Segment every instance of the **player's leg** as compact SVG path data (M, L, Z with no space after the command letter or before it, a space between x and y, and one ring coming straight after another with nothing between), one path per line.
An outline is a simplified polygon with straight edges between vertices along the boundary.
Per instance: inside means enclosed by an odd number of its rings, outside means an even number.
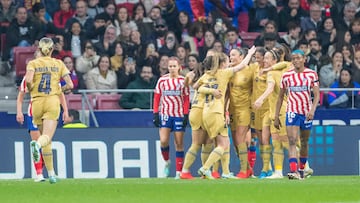
M220 162L222 161L222 157L221 159L215 162L212 167L212 176L216 179L221 177L219 172ZM215 139L213 141L213 147L211 148L216 148L217 145ZM227 155L224 154L226 153L225 151L223 156L225 156L225 159Z
M268 176L268 174L271 175L269 171L271 171L270 168L270 161L271 157L272 147L270 144L270 127L268 126L266 126L262 128L262 131L261 135L262 137L261 142L261 146L260 150L263 163L263 165L259 178L264 178Z
M288 150L289 158L289 162L290 172L288 175L290 179L297 178L296 176L298 169L298 154L297 150L296 145L298 138L299 126L287 126L287 133L289 141L289 152Z
M247 136L247 138L249 133L251 137L249 138L251 139L249 144L248 151L248 158L249 166L251 170L252 174L250 175L253 175L253 170L256 160L256 147L258 140L257 135L253 129L249 129Z
M171 128L167 127L162 127L161 125L159 130L160 142L160 148L163 159L165 161L165 165L164 172L165 177L168 177L170 174L170 164L169 153L170 149L169 144Z
M238 174L237 173L237 177L242 178L247 178L249 177L248 170L248 157L247 152L246 135L249 129L249 127L247 126L238 126L236 131L235 136L233 134L233 140L236 150L238 154L238 157L240 161L240 170Z
M43 164L44 164L43 160L42 151L40 154L40 158L39 162L36 162L33 160L34 165L36 173L36 178L33 180L36 182L40 182L45 181L43 174ZM31 140L35 141L39 138L41 134L39 130L34 126L33 128L29 128L29 133L31 137ZM31 121L31 125L33 126L32 122L32 118ZM28 121L29 123L29 120Z
M213 140L209 138L209 137L206 131L205 130L203 131L205 139L204 144L202 144L201 155L201 159L202 165L206 162L210 154L213 149Z
M185 128L182 124L183 122L183 118L177 117L176 116L173 120L173 124L171 124L175 127L171 130L174 132L174 140L176 155L176 164L175 162L176 168L176 174L175 179L180 179L180 176L183 165L184 159L184 138Z
M283 178L283 169L284 153L284 149L282 139L284 137L286 137L287 140L287 136L281 136L277 133L271 133L273 149L273 158L274 168L275 170L273 174L266 178L272 179Z

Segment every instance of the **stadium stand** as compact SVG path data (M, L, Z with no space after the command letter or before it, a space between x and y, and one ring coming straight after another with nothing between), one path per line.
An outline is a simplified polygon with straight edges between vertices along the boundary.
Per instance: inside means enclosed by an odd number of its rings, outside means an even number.
M82 108L82 95L78 94L70 94L66 95L66 101L69 109L81 110ZM96 109L96 102L94 102L93 97L92 95L88 95L88 100L90 104L93 109ZM88 105L85 102L85 109L89 109Z
M15 47L13 48L14 58L14 63L13 65L15 69L16 76L17 78L21 78L25 75L26 71L26 65L28 62L30 60L34 58L34 52L36 51L36 47Z
M121 97L121 95L120 94L110 95L103 94L101 95L96 95L97 107L98 110L111 110L122 109L119 105L119 101Z

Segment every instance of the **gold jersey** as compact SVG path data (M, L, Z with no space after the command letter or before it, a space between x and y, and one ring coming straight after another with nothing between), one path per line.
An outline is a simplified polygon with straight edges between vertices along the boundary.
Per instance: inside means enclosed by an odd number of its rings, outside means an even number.
M241 70L234 75L229 84L230 90L229 88L230 104L230 109L234 110L240 108L249 108L251 104L251 99L250 101L252 89L253 75L253 70L254 72L252 65L250 65Z
M209 75L211 74L206 73L199 79L198 83L199 85L204 87L207 89L209 88L216 89L220 90L222 94L221 98L217 99L211 94L205 93L204 112L211 113L224 113L224 106L225 94L229 80L234 74L233 69L220 69L213 75ZM204 93L204 90L203 92L200 86L199 91L200 93Z
M60 85L59 87L60 79L65 76L69 74L69 71L61 60L49 57L41 57L30 61L27 66L27 71L34 71L33 86L34 87L30 90L30 94L32 98L39 97L54 95L60 95L62 91Z
M280 90L280 84L283 73L289 70L289 68L285 68L287 69L279 70L273 70L267 73L267 83L272 83L274 84L274 88L272 93L269 96L267 100L268 100L269 104L270 119L273 120L275 115L276 105L279 96ZM286 111L287 103L287 96L285 93L284 97L280 112L281 115L285 115Z
M253 86L252 98L251 99L253 104L263 93L264 93L267 87L267 75L266 73L261 75L259 75L261 68L256 62L254 65L254 74L253 79L254 77ZM269 104L267 100L264 100L264 101L260 109L257 110L266 110L269 108Z
M194 96L191 103L191 108L203 108L205 99L205 94L202 94L197 91L195 91Z

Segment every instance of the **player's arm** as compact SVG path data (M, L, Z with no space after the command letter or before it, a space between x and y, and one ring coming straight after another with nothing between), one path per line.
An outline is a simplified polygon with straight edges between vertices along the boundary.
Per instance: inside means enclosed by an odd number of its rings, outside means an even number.
M16 106L17 110L16 119L18 123L23 124L24 122L24 116L22 110L22 105L24 98L25 92L21 91L19 91L17 98L17 103L16 103L17 105Z
M62 91L65 92L69 90L73 89L74 86L70 76L68 73L67 75L63 76L63 78L66 83L63 87L62 85Z
M233 72L237 72L239 71L248 65L252 58L252 57L256 50L256 48L257 47L253 46L248 50L248 53L241 63L233 67L232 68Z
M286 89L282 88L281 87L278 98L276 105L275 114L274 127L278 129L279 129L282 124L280 123L279 116L281 108L283 102Z
M312 120L314 119L314 115L318 104L319 103L320 93L319 86L314 86L313 89L313 101L310 111L306 117L307 120Z
M255 101L254 106L255 109L259 109L262 105L265 99L273 92L275 85L276 84L272 81L270 81L267 83L267 87L263 94Z
M32 89L33 83L34 73L34 69L27 69L25 76L25 80L27 89L30 91Z

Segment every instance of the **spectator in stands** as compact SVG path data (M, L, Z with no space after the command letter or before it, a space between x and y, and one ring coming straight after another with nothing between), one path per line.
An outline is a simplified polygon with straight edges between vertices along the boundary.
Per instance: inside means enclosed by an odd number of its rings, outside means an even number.
M42 28L42 32L48 34L63 34L62 30L59 29L54 26L52 18L46 13L46 9L43 3L35 3L32 8L32 16L31 20L35 23L37 23L40 28Z
M94 47L98 54L100 55L104 55L113 56L114 54L114 47L116 39L116 27L111 24L107 26L104 34L103 37L101 37L99 42L94 43Z
M137 75L136 74L136 62L133 57L126 57L124 61L123 60L123 65L116 73L118 79L117 82L117 88L120 89L125 89L130 82L135 80Z
M213 49L218 52L224 52L225 54L225 48L223 43L219 40L215 40L213 45Z
M296 47L296 49L298 49L302 50L305 54L306 58L310 52L309 48L309 44L307 40L303 39L299 41ZM307 67L306 64L305 66Z
M99 0L88 0L88 6L87 13L89 17L94 19L96 15L97 15L104 12L104 10L100 3L99 4Z
M291 50L295 50L296 45L297 45L300 40L300 37L301 29L300 25L293 22L289 22L287 26L288 26L288 33L282 36L281 37L280 41L285 43L289 46Z
M155 73L156 78L158 78L168 73L168 63L169 57L166 55L161 55L159 60L159 64L156 70L153 70L154 75Z
M116 73L112 70L111 69L111 62L109 56L103 55L100 58L98 63L96 67L90 70L87 74L86 81L86 85L87 89L92 90L110 90L117 89L117 77ZM98 93L93 93L96 94L102 94L105 92L96 92ZM109 94L116 94L116 92L113 92Z
M110 58L111 62L111 69L116 72L117 71L122 67L124 55L123 56L123 52L124 54L121 42L115 42L114 47L115 47L115 51L114 55Z
M89 40L85 42L83 47L82 48L83 55L76 59L76 65L75 67L79 74L78 73L78 77L83 77L84 75L84 80L86 75L86 74L95 67L98 62L100 57L96 52L91 41L89 41Z
M360 91L331 91L329 92L328 93L328 103L330 108L350 108L354 107L356 108L360 108ZM360 84L354 81L353 78L352 72L351 70L347 68L343 68L340 72L339 80L334 82L331 86L330 88L360 88Z
M304 32L303 39L304 39L309 42L311 39L317 38L317 31L313 29L308 29L308 30Z
M128 11L126 7L119 7L117 10L117 14L115 20L114 25L116 28L116 36L119 36L121 33L121 28L120 28L122 23L125 22L129 23L129 28L130 26L131 30L138 30L136 23L132 20L131 19L129 15L128 16Z
M185 47L182 45L180 45L176 47L176 54L175 56L179 59L179 63L181 67L181 73L183 76L187 76L186 75L189 71L187 62L188 54Z
M329 46L334 43L336 36L336 29L335 24L333 18L329 17L325 17L323 21L319 31L317 35L320 40L321 38L321 41L322 53L327 55Z
M274 21L270 20L266 23L266 24L260 35L256 37L256 39L254 41L254 45L257 46L264 46L264 37L266 33L274 33L276 35L276 39L275 40L277 41L281 38L278 36L278 32L277 25Z
M60 10L55 12L54 15L54 25L59 29L65 29L66 22L73 16L75 12L71 7L71 1L69 0L61 0L59 1L60 5Z
M131 31L130 44L132 46L127 47L127 54L128 56L132 56L134 57L136 61L140 61L141 58L140 58L142 54L146 48L146 45L141 42L141 33L138 31Z
M317 4L314 3L310 5L310 13L309 17L306 17L302 18L300 23L302 30L302 32L305 32L310 29L312 30L316 30L317 31L321 25L322 20L321 15L322 17L321 11L321 7Z
M249 12L249 20L250 18L249 27L249 31L252 32L259 32L263 30L266 24L269 20L273 20L277 25L278 23L278 15L277 10L272 4L267 1L269 0L257 0L255 4L255 7L250 9Z
M356 6L353 2L348 2L350 3L345 4L343 11L343 17L337 20L338 23L337 28L340 30L344 31L349 30L351 29L350 25L352 21L355 17L355 15L357 7Z
M150 66L154 69L158 66L159 55L160 54L156 51L155 46L153 43L149 43L144 51L142 48L142 52L144 52L139 56L141 57L137 57L138 65L141 67L146 64ZM141 45L144 46L146 45ZM154 72L155 74L155 71Z
M74 16L73 16L67 21L65 26L65 30L67 30L69 29L72 22L77 21L81 24L83 32L87 35L88 32L92 32L93 31L92 28L94 23L94 19L87 15L87 2L84 0L80 0L76 2L76 8Z
M81 56L82 55L82 51L81 49L86 41L87 39L84 32L83 33L81 25L78 21L74 21L70 26L70 30L69 31L65 33L64 42L64 49L66 50L70 50L72 53L72 55L75 59Z
M354 55L354 50L351 44L347 43L343 44L342 45L342 46L337 47L337 50L341 51L341 52L343 55L344 59L343 64L343 68L349 68L349 70L352 66Z
M153 30L153 23L151 19L147 17L147 15L145 11L145 7L143 3L139 2L134 5L133 10L132 18L136 24L139 32L144 36L149 36Z
M213 31L209 30L207 30L206 32L205 30L204 41L204 46L200 48L199 49L199 57L200 61L203 61L206 56L208 50L212 49L215 41L215 35Z
M351 35L351 44L357 49L359 49L360 47L360 18L355 18L351 23L350 27L351 27L350 31Z
M71 90L74 92L76 92L78 88L83 89L84 82L82 78L81 77L79 81L79 79L76 72L74 65L74 62L72 57L70 56L64 56L62 59L62 60L67 68L70 72L70 76L72 81L74 85L73 89ZM61 83L63 87L63 82L65 86L65 81L62 80ZM79 85L80 84L82 85Z
M114 24L116 17L115 10L116 12L116 4L112 1L107 1L107 2L104 7L104 12L108 17L110 20L112 24Z
M331 63L328 64L321 67L319 74L320 87L323 88L329 88L331 84L332 84L337 80L338 80L340 75L340 71L343 67L343 56L341 52L339 51L335 51L331 58Z
M6 43L4 52L2 57L3 61L13 60L12 52L12 48L16 46L20 46L24 47L28 46L37 45L39 40L45 35L40 27L36 24L31 21L28 17L27 12L25 7L18 7L16 11L16 17L10 24L7 30L6 37Z
M165 35L168 30L168 28L164 19L161 18L155 21L155 26L154 31L151 37L150 38L149 43L153 43L155 45L157 52L165 43L165 38L164 40Z
M299 24L301 18L308 16L308 13L300 7L300 1L298 0L289 0L287 6L284 7L280 10L279 15L279 30L280 32L284 32L288 31L288 23L293 22L291 23L298 24Z
M103 36L105 32L107 26L111 24L110 20L107 14L103 13L99 13L101 14L96 15L94 21L93 27L91 28L92 32L88 32L87 34L87 38L92 40L91 41L94 43L98 42Z
M204 34L206 30L206 28L205 24L199 21L197 21L192 24L192 25L189 32L189 40L188 40L191 51L191 52L196 53L198 53L199 49L204 46Z
M193 53L191 54L189 54L186 59L187 63L187 65L185 69L181 70L181 75L186 76L187 73L194 70L198 67L199 63L199 58L197 54Z
M247 47L247 45L244 45L243 42L239 36L237 32L236 28L230 27L226 32L226 39L224 45L224 50L226 54L229 54L231 50L237 47L240 48Z
M132 32L130 25L131 24L127 22L123 22L120 26L121 33L118 37L117 35L117 41L121 41L123 44L124 51L126 52L127 44L130 43L131 38L130 40L131 30Z
M125 109L150 109L151 107L151 93L137 92L130 92L128 93L123 93L119 103L120 106ZM140 77L138 77L127 85L126 89L154 89L156 84L156 81L153 76L152 69L150 66L143 66L140 73Z
M115 3L116 3L116 7L118 8L122 7L126 8L129 12L129 16L132 16L132 13L134 5L140 1L141 0L134 0L130 1L124 0L126 1L122 0L116 0Z
M183 44L189 41L189 34L192 24L192 22L187 11L180 11L179 14L176 24L176 28L175 32L177 39L180 44Z
M159 4L158 5L161 9L161 15L163 19L165 19L167 25L169 30L174 31L172 30L176 30L176 20L179 14L178 11L175 1L169 0L159 0Z
M280 45L279 44L277 41L278 37L279 36L275 33L268 32L270 33L265 33L264 38L263 36L264 40L264 48L267 50L271 50L276 47Z
M88 128L88 126L82 123L80 120L79 112L78 111L73 109L69 109L68 112L70 118L70 122L64 125L63 128Z
M353 80L354 81L360 84L360 50L356 50L354 54L354 58L351 69L353 74L352 76Z
M332 56L333 53L335 52L337 44L342 44L340 45L347 43L351 43L352 36L351 35L349 30L345 31L338 31L336 32L336 36L334 42L334 43L329 46L327 55Z
M161 8L158 6L156 5L152 7L149 13L149 16L153 23L154 23L159 19L161 18ZM179 14L180 16L180 13Z
M321 60L322 54L321 50L322 48L319 40L315 38L314 38L309 41L309 44L310 52L308 55L306 61L306 67L307 67L317 72L318 73L320 69L321 65Z
M159 50L159 54L162 55L166 55L170 57L176 55L176 48L178 44L178 43L175 36L174 32L170 31L168 31L165 36L165 42L164 46L162 46Z
M63 59L65 56L69 56L72 57L72 52L69 50L64 50L64 39L63 35L55 35L52 39L54 43L54 51L52 53L52 57L59 59Z
M7 28L16 16L16 6L13 2L12 0L1 0L0 3L0 25L1 29L0 32L2 33L6 33L7 29Z

